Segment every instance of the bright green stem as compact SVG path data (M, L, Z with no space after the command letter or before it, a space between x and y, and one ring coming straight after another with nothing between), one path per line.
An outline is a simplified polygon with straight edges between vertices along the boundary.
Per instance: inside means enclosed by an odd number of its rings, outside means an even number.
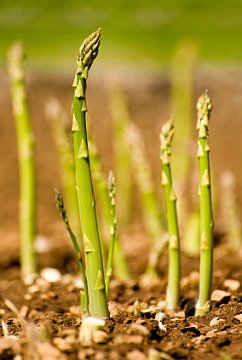
M152 276L156 276L156 270L155 270L157 263L158 253L160 254L165 245L162 236L165 232L162 220L162 215L158 203L157 197L152 179L151 169L147 159L145 147L140 131L135 125L130 123L128 129L128 138L131 151L132 164L138 188L140 193L142 206L143 215L146 227L152 241L151 251L151 255L148 262L146 273Z
M94 183L94 187L97 192L97 196L99 200L101 208L103 212L105 222L109 229L112 225L113 221L112 216L112 209L109 197L107 185L105 180L103 171L102 166L98 152L94 139L91 135L90 126L88 126L89 134L89 149L91 169ZM114 255L114 268L115 274L119 279L124 280L129 280L130 278L129 270L120 239L116 234L115 246ZM107 241L104 245L108 247Z
M75 252L79 263L80 271L82 276L84 287L84 294L81 293L80 297L81 299L81 303L84 314L89 314L89 302L88 289L86 276L85 271L85 269L82 257L80 248L79 247L78 242L72 230L67 216L63 198L60 192L56 189L55 192L55 201L61 217L72 241Z
M116 87L112 88L110 92L110 110L113 122L114 130L114 144L113 142L115 157L115 170L117 186L117 211L119 226L121 229L127 225L129 221L130 216L131 202L131 158L127 138L127 128L130 120L125 100L121 90L117 85Z
M116 187L115 178L112 172L109 173L108 184L108 192L110 200L110 211L111 215L112 223L110 227L110 240L108 257L106 269L106 274L105 278L106 290L107 298L109 294L110 282L112 274L113 264L114 251L115 247L116 237L117 230L116 232L117 225L116 212L116 201L115 197L116 191Z
M12 101L13 109L16 125L18 147L20 186L20 208L19 215L20 237L20 251L21 271L23 279L29 274L36 273L37 268L36 261L36 256L34 250L34 240L36 232L36 187L34 161L34 151L33 136L30 123L27 105L24 82L24 72L23 68L24 64L24 54L22 45L20 43L16 43L11 48L8 55L8 67L11 84Z
M80 48L77 60L77 72L73 84L74 89L73 110L73 121L72 126L76 173L76 185L79 210L83 239L86 268L86 274L88 286L89 300L89 307L90 315L96 317L109 317L107 304L101 248L97 223L95 205L89 159L88 142L86 128L86 113L87 109L86 102L86 81L88 76L88 72L93 62L97 55L100 41L100 30L97 30L86 39Z
M53 99L46 104L46 115L48 119L48 123L51 129L53 137L58 153L60 168L61 177L65 201L66 207L68 214L70 223L80 243L81 241L81 231L79 215L78 211L77 196L75 186L75 167L74 158L71 139L68 136L66 123L67 123L61 103L57 100Z
M161 149L162 171L162 185L164 189L166 206L167 217L169 236L169 258L168 281L166 303L167 301L167 308L172 309L176 308L179 304L180 298L180 248L179 233L177 216L176 201L176 196L175 196L172 184L172 179L170 163L171 148L171 144L173 136L174 129L172 119L162 127L161 136Z
M198 155L199 163L200 185L200 254L200 268L199 291L196 307L196 315L203 315L209 311L210 307L210 301L212 284L213 270L213 217L211 193L211 188L210 169L209 158L208 131L208 126L212 105L207 92L205 92L199 99L197 104L198 118L197 126L198 132Z

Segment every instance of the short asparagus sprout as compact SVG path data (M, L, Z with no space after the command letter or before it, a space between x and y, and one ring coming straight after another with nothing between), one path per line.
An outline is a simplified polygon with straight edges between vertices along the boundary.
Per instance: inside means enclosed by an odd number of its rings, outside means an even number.
M99 201L103 216L104 216L105 229L108 228L108 234L113 221L112 216L112 209L108 192L108 188L107 183L102 166L100 158L96 144L91 132L91 127L88 117L87 119L87 127L89 142L89 149L91 170L93 179L94 186L94 190L96 190L97 197ZM125 281L130 279L129 268L125 256L120 238L116 235L115 243L114 258L114 268L115 276L120 279ZM103 236L103 242L104 248L108 246L109 241L105 241L107 237Z
M209 119L212 108L212 104L207 91L198 99L197 106L198 119L197 123L198 137L198 150L199 168L200 184L199 188L200 200L200 267L199 290L198 298L196 306L196 315L205 315L210 309L210 301L212 284L213 270L213 217L211 191L210 168L209 158L208 131Z
M34 144L26 97L24 79L24 58L25 56L23 47L21 43L15 43L10 49L8 55L8 69L11 85L11 90L13 110L15 119L17 136L19 163L20 187L19 215L20 237L20 259L22 277L24 281L30 274L36 273L37 268L36 261L36 255L34 249L34 241L36 233L36 181L34 161Z
M161 150L162 172L162 185L164 189L166 206L167 217L169 236L169 262L168 277L167 294L166 298L167 308L171 309L175 308L179 305L180 297L180 245L178 223L177 216L176 201L176 197L173 189L171 169L170 165L171 145L174 131L173 122L172 118L162 127L162 129L160 137L161 141Z
M67 216L63 198L60 192L56 189L55 190L55 200L57 208L68 232L73 244L77 259L79 263L80 271L81 273L84 286L84 292L81 296L81 306L84 313L85 314L89 314L89 302L88 289L86 276L85 272L85 268L82 257L81 250L80 250L78 242L72 230Z
M108 257L106 269L106 274L105 278L106 290L107 298L109 294L110 282L112 274L113 264L114 248L115 250L116 234L117 223L116 214L116 201L115 197L116 193L116 185L115 178L112 172L110 171L108 179L108 191L110 200L111 208L110 212L111 210L112 223L110 229L110 240Z
M86 101L86 83L89 71L95 58L97 57L100 41L100 29L90 35L83 43L80 48L77 60L77 70L73 84L74 89L72 130L73 136L74 151L76 174L76 184L79 212L82 231L88 288L89 300L89 307L90 315L96 317L109 317L107 303L101 247L97 223L95 204L89 158L88 141L86 127L86 114L87 110Z

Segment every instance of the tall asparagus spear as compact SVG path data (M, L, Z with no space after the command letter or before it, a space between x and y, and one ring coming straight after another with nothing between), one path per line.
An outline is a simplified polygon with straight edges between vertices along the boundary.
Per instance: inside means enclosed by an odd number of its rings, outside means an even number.
M15 43L10 49L8 55L8 69L11 85L12 103L16 126L19 162L20 190L20 206L19 215L20 237L20 253L21 271L23 279L25 279L27 275L36 272L36 258L34 250L34 240L36 232L36 194L35 188L36 184L35 180L34 157L34 151L33 136L30 123L27 104L24 81L24 51L21 43Z
M171 170L170 164L171 146L174 130L173 123L172 119L163 125L160 137L161 139L161 150L162 172L162 184L164 189L166 206L169 236L169 260L168 279L167 294L166 298L167 308L171 309L175 308L179 305L180 295L180 248L179 233L177 216L176 201L176 197L173 190Z
M198 300L196 306L196 315L203 315L210 310L210 299L212 283L213 269L213 217L211 193L210 166L209 159L208 130L209 120L212 107L211 101L206 90L206 92L198 99L197 105L198 121L197 119L198 141L198 150L200 185L200 265L200 270L199 289Z
M88 288L90 309L90 315L95 317L108 317L108 312L104 276L101 248L97 223L95 205L89 159L88 142L86 128L86 113L87 109L86 102L86 84L89 70L93 62L97 55L100 42L100 28L97 31L93 33L84 41L79 50L77 61L77 70L73 85L74 89L73 112L73 121L72 126L76 174L76 182L79 212L80 216L83 238L84 250L86 266L86 275L88 284Z

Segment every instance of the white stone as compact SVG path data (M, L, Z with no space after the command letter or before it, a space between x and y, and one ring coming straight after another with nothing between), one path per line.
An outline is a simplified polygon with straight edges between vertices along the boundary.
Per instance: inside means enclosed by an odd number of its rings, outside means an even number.
M45 280L50 283L54 283L60 281L62 276L59 270L58 270L54 268L44 268L41 272L40 274L44 280L45 278Z
M223 284L223 286L231 291L235 291L234 292L238 290L239 290L240 286L240 281L232 279L226 279Z
M230 297L230 293L222 290L216 289L218 290L214 290L211 296L211 300L216 302L220 302L221 301L225 298Z

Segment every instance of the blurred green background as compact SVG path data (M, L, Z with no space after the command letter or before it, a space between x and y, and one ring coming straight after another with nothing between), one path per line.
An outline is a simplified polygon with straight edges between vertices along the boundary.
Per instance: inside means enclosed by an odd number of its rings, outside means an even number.
M161 1L151 0L147 1L121 0L112 1L44 0L35 1L27 0L0 0L0 54L1 64L5 61L6 52L11 43L18 38L24 42L28 55L28 66L38 67L44 70L57 69L71 66L74 56L84 37L101 25L102 31L102 44L99 61L108 61L114 63L124 63L135 66L140 65L160 66L169 62L175 45L183 37L193 38L198 43L201 61L219 64L238 63L242 61L242 0L227 1L223 0L165 0Z

